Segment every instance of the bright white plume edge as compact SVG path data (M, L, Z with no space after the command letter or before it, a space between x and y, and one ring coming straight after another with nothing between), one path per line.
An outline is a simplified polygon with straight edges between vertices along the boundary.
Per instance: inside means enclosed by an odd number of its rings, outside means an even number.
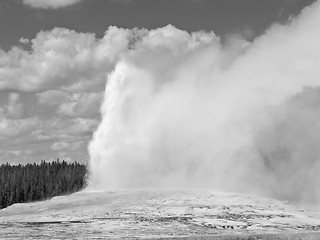
M295 128L309 129L308 120L316 118L317 109L311 107L304 121L294 122L286 112L301 113L299 106L308 100L308 93L304 93L306 86L316 91L320 84L320 45L320 33L316 31L320 26L320 3L318 2L303 11L299 17L286 26L274 25L263 35L256 39L253 43L249 43L238 37L231 38L228 43L223 44L211 33L194 33L190 35L171 26L149 31L132 30L132 40L128 51L123 54L113 72L109 75L103 104L101 108L102 120L89 146L90 160L90 171L89 188L107 189L120 188L206 188L221 190L257 193L296 200L304 200L317 201L320 194L317 187L320 180L316 173L320 170L319 161L311 159L317 150L313 149L310 155L306 154L309 145L315 144L318 139L309 136L302 136L288 143L287 138ZM282 123L287 130L274 131ZM297 105L293 100L298 94L302 96ZM320 129L316 125L314 135Z

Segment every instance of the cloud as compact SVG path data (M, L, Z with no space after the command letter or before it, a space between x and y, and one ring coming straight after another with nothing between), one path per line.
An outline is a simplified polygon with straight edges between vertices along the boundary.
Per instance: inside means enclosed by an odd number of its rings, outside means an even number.
M27 51L17 47L13 47L10 51L7 52L0 50L0 90L6 90L28 92L39 92L49 90L60 90L72 92L95 91L99 91L105 84L105 79L108 73L113 67L119 56L128 50L128 46L133 31L111 27L106 32L102 39L95 38L94 34L86 33L78 33L72 30L61 28L55 28L50 31L37 33L36 38L32 39L31 51Z
M10 93L8 96L8 100L7 104L4 108L4 114L9 118L21 118L23 114L23 105L21 101L20 96L18 93Z
M0 139L2 140L6 140L10 138L16 137L17 138L22 135L30 133L33 128L38 127L40 123L39 119L35 118L17 119L7 119L0 116Z
M24 162L39 162L43 159L48 161L58 159L56 158L73 160L83 162L87 162L88 156L86 146L94 130L98 124L98 120L94 119L87 119L81 118L67 119L55 118L48 120L34 119L36 118L26 119L6 119L0 118L0 149L2 149L0 153L1 162L21 163Z
M49 106L56 106L61 104L67 101L68 97L68 93L62 91L52 90L47 90L49 91L42 92L38 94L37 95L39 104Z
M14 147L18 141L21 149L28 146L34 150L33 154L26 156L26 161L33 161L45 158L50 159L55 159L58 152L52 149L55 142L88 142L98 124L100 107L107 76L113 69L117 62L124 57L136 57L130 53L138 49L148 49L158 48L159 57L166 57L169 67L172 62L169 57L161 53L165 48L168 53L172 51L172 57L180 51L185 51L183 47L176 50L174 46L187 46L191 49L202 41L209 43L214 34L201 32L191 35L170 25L165 27L149 31L145 29L124 29L116 27L109 27L102 38L98 39L94 34L77 32L62 28L55 28L50 31L40 31L34 39L26 40L21 38L21 42L28 42L32 45L29 51L16 47L8 51L0 50L0 105L2 117L1 121L3 142L0 148L18 150ZM84 143L81 149L75 150L72 145L68 151L73 159L83 160L87 158L87 151ZM18 156L10 154L12 161L16 161ZM147 56L149 52L145 51L140 53ZM37 119L33 125L31 119Z
M70 149L70 144L66 142L56 142L51 145L51 149L56 151L67 150L68 150L69 147Z
M29 44L30 42L30 40L26 38L20 38L19 41L20 42L23 44Z
M46 157L53 160L58 152L51 148L55 142L88 142L98 122L100 105L107 76L121 56L128 53L130 46L134 45L134 38L138 39L148 30L132 30L110 27L102 38L97 39L93 33L81 33L62 28L55 28L50 31L39 32L35 38L30 40L21 39L22 43L31 43L31 49L28 51L18 47L14 47L8 51L0 50L0 130L2 142L0 145L1 149L15 149L18 140L20 148L30 146L34 151L33 155L28 155L26 161L32 161ZM75 152L73 144L69 150L70 158L82 161L87 159L87 151L85 146ZM13 161L17 160L17 156L9 153Z
M92 133L98 124L98 119L80 118L72 118L68 119L56 118L52 118L52 119L45 121L42 127L37 129L31 133L32 138L36 140L64 141L69 140L77 141L86 138L91 137Z
M2 68L0 72L0 89L7 90L5 89L29 92L60 88L66 89L71 88L73 84L77 84L79 78L83 75L83 83L85 86L87 78L95 71L90 63L90 50L95 43L95 38L90 34L80 34L69 30L56 28L49 32L40 32L35 39L32 40L32 53L15 47L8 52L0 52L0 64ZM87 76L84 70L88 70ZM77 88L81 91L81 85ZM90 79L92 83L95 79Z
M106 76L113 69L116 62L124 56L128 54L136 48L144 48L146 49L159 48L159 52L165 46L167 46L167 50L182 51L186 48L191 48L203 41L209 41L213 38L216 38L213 33L194 33L190 35L185 31L180 30L170 25L155 30L137 29L125 29L114 27L109 27L102 39L97 39L94 34L86 33L78 33L72 30L61 28L55 28L50 31L41 32L32 40L31 51L27 51L17 47L13 47L10 51L7 52L0 50L0 91L40 92L51 91L78 92L98 92L104 88Z
M76 94L52 90L41 93L22 93L2 92L0 98L0 136L1 162L8 161L12 163L32 162L36 162L42 159L48 160L57 158L81 161L87 161L87 152L86 145L98 123L99 102L94 102L96 95L95 93L86 93ZM72 105L72 110L70 114L63 113L59 113L58 109L68 103ZM29 154L25 154L26 151L33 151ZM68 146L60 143L68 143ZM78 103L76 99L80 99Z
M0 152L0 158L2 159L2 163L4 163L8 162L11 164L19 164L23 163L26 158L32 157L33 151L24 149L22 151L21 149L17 150L15 148L11 148L13 149L7 150L7 149Z
M83 0L23 0L23 4L24 4L30 7L35 8L51 9L55 9L67 7L73 5L82 1Z
M68 100L61 104L58 108L57 113L60 114L71 117L96 117L99 111L102 100L102 96L103 96L102 92L98 93L79 93L73 94L69 96Z
M320 200L319 182L318 133L319 106L320 68L320 34L314 30L320 28L320 1L303 10L298 17L286 25L273 25L266 32L251 43L240 37L235 36L227 43L223 43L212 33L197 33L189 34L172 26L151 30L136 40L130 52L120 58L113 72L109 75L101 111L102 119L89 146L91 175L90 186L104 189L123 188L207 188L216 190L248 192L297 201L312 201L316 202Z
M302 91L289 98L280 105L270 107L266 112L268 119L255 136L254 143L265 164L269 175L276 178L279 185L285 186L282 188L274 188L275 195L284 198L289 198L295 201L315 201L319 198L318 187L319 178L317 173L320 169L320 162L318 157L320 153L318 146L320 139L320 125L318 120L320 116L320 88L304 88Z
M252 43L246 40L246 34L235 34L224 43L212 32L202 32L189 33L170 25L156 29L128 29L109 27L101 39L90 33L81 33L63 28L55 28L50 31L41 31L30 42L30 51L15 47L7 51L0 50L0 158L14 162L21 161L30 162L60 158L87 162L88 156L86 146L96 129L93 140L90 144L92 183L99 183L104 187L197 187L202 186L216 189L261 192L273 196L299 199L293 185L289 183L292 172L296 172L302 186L308 186L304 191L300 186L299 191L311 199L318 199L318 190L307 181L320 181L313 169L319 170L316 155L318 127L317 93L319 70L319 34L313 30L320 27L319 4L315 4L286 26L275 25ZM272 159L285 159L275 163ZM306 129L314 125L314 131ZM312 89L305 92L304 86ZM100 106L102 117L98 113ZM308 98L314 96L315 101Z

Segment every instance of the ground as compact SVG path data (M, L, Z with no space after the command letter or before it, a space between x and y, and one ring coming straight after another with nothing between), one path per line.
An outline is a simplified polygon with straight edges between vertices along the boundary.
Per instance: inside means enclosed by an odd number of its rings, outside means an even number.
M16 204L0 211L0 239L118 239L157 239L161 238L172 239L302 239L320 239L320 212L306 209L276 200L247 195L202 191L180 190L182 191L123 191L93 192L85 191L66 196L56 197L47 201L23 204Z

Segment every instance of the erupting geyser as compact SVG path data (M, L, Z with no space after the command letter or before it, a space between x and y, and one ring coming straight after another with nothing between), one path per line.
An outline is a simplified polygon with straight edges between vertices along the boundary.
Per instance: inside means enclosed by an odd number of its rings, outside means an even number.
M201 32L189 34L170 25L157 30L118 30L128 35L128 49L121 56L114 70L108 77L104 101L101 108L102 120L89 147L91 157L89 187L101 189L128 188L207 188L217 190L248 192L299 201L315 201L319 200L320 166L320 81L320 1L304 10L298 17L286 25L274 25L264 34L250 43L238 36L231 36L224 44L212 33Z

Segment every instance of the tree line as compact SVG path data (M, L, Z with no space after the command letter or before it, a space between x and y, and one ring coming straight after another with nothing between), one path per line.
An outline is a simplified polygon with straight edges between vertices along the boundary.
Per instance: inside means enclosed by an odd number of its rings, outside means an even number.
M2 164L0 167L0 210L15 203L21 203L42 200L48 199L60 195L72 193L80 190L85 187L85 179L87 171L86 165L75 162L69 163L57 160L58 161L49 162L43 161L39 164L33 163L35 164L18 165Z

